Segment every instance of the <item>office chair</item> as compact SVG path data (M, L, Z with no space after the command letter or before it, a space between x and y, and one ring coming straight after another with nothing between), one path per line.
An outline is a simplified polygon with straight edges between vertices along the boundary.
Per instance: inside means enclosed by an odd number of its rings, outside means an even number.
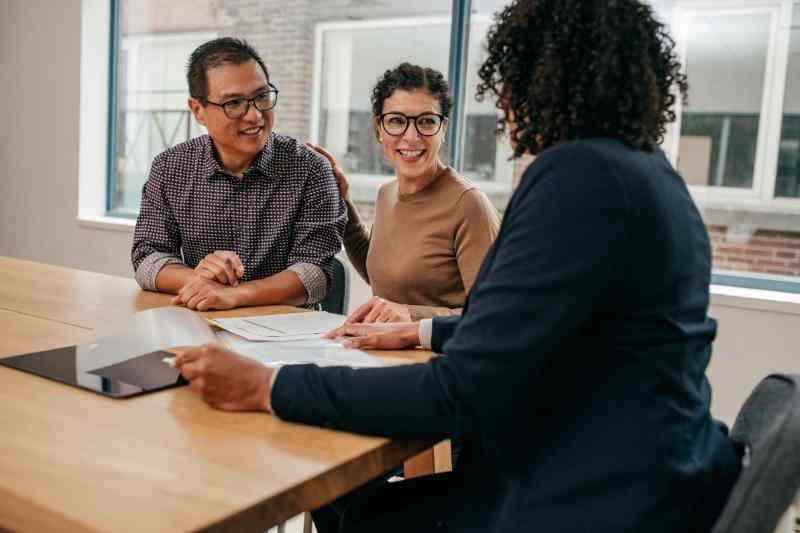
M743 469L711 533L773 533L795 497L800 487L800 455L797 450L800 439L800 375L787 375L773 374L762 380L749 397L739 412L731 433L732 440L746 445Z
M333 276L331 286L326 296L320 303L321 310L338 314L346 314L349 301L350 281L349 276L350 274L348 269L338 258L333 257Z

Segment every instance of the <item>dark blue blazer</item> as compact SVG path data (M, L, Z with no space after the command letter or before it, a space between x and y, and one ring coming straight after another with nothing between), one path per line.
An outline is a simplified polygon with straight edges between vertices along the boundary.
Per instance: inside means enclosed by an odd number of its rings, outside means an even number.
M320 368L310 365L283 367L272 392L272 408L283 419L402 439L458 439L463 447L449 490L442 492L437 513L458 531L597 533L709 531L739 473L739 457L724 429L709 416L711 390L705 375L717 326L707 315L711 259L707 231L686 187L659 149L648 153L609 139L590 139L562 144L543 152L527 170L508 207L498 237L484 261L461 317L434 318L434 348L444 355L424 364L375 369Z

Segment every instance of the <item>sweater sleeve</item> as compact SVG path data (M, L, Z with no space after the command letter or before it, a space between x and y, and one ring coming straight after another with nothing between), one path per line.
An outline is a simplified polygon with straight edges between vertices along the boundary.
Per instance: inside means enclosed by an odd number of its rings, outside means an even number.
M456 205L458 220L453 237L453 245L465 293L469 292L474 283L481 264L488 250L496 238L499 230L500 222L498 213L485 194L475 188L471 188L462 193ZM464 308L452 308L436 306L408 305L412 320L419 320L428 318L460 315Z
M345 229L343 241L350 262L366 283L370 283L366 265L367 256L369 248L371 235L365 224L362 221L357 209L349 198L346 202L348 216L348 220Z
M457 205L460 220L454 234L454 246L464 289L468 294L474 283L479 269L485 257L488 250L498 235L500 224L499 216L497 211L483 192L475 188L465 191L461 196Z

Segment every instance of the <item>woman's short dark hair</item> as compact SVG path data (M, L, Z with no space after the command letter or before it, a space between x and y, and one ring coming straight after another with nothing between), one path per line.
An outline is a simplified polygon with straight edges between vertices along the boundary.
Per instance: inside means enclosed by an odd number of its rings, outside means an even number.
M406 62L393 69L385 71L373 88L371 97L373 116L378 117L383 113L383 102L397 90L404 90L409 91L423 89L438 101L441 114L448 118L452 106L452 102L449 92L449 86L442 73L432 68L426 68Z
M479 69L478 100L482 100L487 92L498 97L497 106L504 114L498 122L498 133L503 133L509 120L515 124L511 135L516 143L515 157L527 151L536 154L557 143L588 137L615 137L638 149L650 150L663 140L667 123L675 120L673 85L685 98L689 86L675 53L675 43L668 34L664 24L657 20L651 7L638 0L516 0L495 15L487 37L487 58Z
M256 61L264 73L265 77L269 81L268 71L262 59L253 47L246 40L229 37L223 37L206 42L195 49L190 56L187 68L187 79L190 96L204 103L208 96L208 86L207 71L222 64L230 64L239 65L251 60Z

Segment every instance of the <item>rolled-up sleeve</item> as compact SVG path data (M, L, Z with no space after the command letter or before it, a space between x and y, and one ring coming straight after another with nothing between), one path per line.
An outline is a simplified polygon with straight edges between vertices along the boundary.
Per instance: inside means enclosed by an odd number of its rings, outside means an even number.
M163 160L158 157L154 160L148 179L143 188L140 213L135 226L131 256L136 280L142 289L156 291L156 278L161 269L168 264L181 263L180 254L181 241L178 227L163 191L165 177Z
M315 303L321 301L326 296L328 284L327 278L322 268L314 264L308 263L296 263L289 266L287 270L291 271L297 274L306 291L308 296L307 303Z
M303 207L293 227L293 238L289 253L288 270L296 273L305 287L308 297L307 303L316 303L324 298L331 283L333 272L332 258L342 249L342 240L347 217L345 204L340 196L333 173L328 162L320 156L313 156L309 177L305 185L303 196Z

